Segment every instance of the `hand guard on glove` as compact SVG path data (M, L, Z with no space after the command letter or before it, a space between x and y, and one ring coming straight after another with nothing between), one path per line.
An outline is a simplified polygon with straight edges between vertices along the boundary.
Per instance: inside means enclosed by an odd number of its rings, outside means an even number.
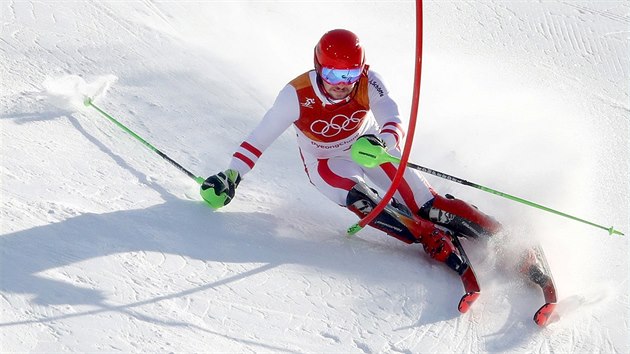
M221 208L231 202L234 197L236 189L241 180L241 178L237 170L229 169L225 171L209 177L203 182L200 189L200 193L202 197L209 205L215 209Z
M384 141L380 138L371 134L367 134L358 138L356 142L352 145L351 152L352 159L357 163L365 167L372 168L380 165L383 161L382 157L387 155L387 149Z

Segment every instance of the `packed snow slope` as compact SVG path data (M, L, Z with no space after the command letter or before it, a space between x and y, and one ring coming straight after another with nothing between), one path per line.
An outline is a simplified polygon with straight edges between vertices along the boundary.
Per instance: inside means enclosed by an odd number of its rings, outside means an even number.
M509 231L486 245L481 242L465 242L482 287L482 296L467 315L460 315L455 307L463 291L459 278L445 267L428 259L419 245L409 246L369 228L350 238L344 231L356 221L353 215L325 199L308 183L290 130L266 152L238 189L237 199L216 213L200 200L197 184L91 108L67 107L51 91L55 87L79 93L86 89L68 78L77 74L89 84L114 84L95 103L176 161L203 178L226 168L232 153L288 81L312 67L312 49L323 32L340 27L354 30L363 40L369 64L383 75L408 122L414 65L414 6L412 2L167 2L147 1L2 1L0 8L0 125L1 129L0 352L311 352L397 353L462 352L559 353L629 353L628 239L486 193L428 176L435 189L469 201L501 221ZM630 5L625 1L486 1L425 2L423 76L418 127L411 161L629 233L629 49ZM532 321L533 312L543 303L540 291L517 277L504 257L525 242L539 241L545 249L558 286L561 319L541 330Z

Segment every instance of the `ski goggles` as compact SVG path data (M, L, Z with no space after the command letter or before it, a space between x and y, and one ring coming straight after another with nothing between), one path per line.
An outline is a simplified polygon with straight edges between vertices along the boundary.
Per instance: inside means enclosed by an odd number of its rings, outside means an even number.
M363 68L350 69L334 69L325 67L321 67L321 76L324 81L331 85L337 85L343 83L352 84L358 81L362 73Z

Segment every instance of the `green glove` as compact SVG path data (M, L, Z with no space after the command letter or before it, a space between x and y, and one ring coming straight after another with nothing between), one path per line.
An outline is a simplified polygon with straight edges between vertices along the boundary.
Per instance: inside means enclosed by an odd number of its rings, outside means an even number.
M229 169L225 171L209 177L204 181L200 188L200 193L202 197L212 208L217 209L222 207L230 203L234 196L237 187L241 180L238 170Z
M382 139L370 134L361 136L351 147L351 156L354 161L360 165L365 167L372 168L377 166L384 162L386 156L388 155L385 144Z

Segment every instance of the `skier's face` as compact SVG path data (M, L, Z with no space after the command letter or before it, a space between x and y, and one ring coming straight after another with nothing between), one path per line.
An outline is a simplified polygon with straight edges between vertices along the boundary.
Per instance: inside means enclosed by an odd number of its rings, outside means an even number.
M323 86L326 91L332 98L337 99L343 99L347 97L353 90L356 83L347 84L343 82L336 85L332 85L323 80Z

